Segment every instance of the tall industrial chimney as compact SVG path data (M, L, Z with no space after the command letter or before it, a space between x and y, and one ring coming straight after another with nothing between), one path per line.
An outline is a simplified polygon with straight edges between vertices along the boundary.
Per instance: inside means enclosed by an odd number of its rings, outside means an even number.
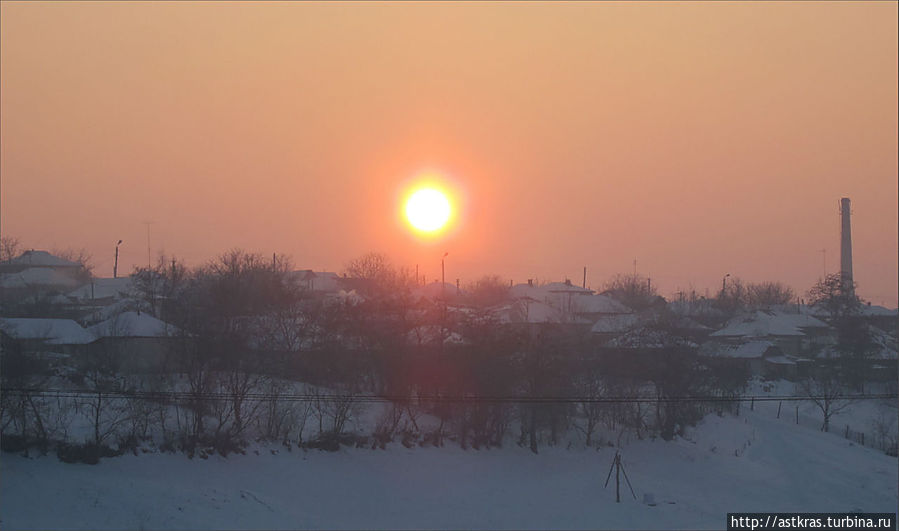
M852 253L851 236L851 226L850 217L851 213L850 206L850 199L845 197L840 200L841 208L841 267L840 271L842 280L845 287L850 291L853 289Z

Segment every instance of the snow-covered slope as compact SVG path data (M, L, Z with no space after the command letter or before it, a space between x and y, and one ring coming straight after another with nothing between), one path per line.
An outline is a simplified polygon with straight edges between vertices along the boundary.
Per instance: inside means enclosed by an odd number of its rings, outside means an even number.
M710 415L684 438L669 442L642 440L623 444L623 461L638 498L636 502L622 483L622 504L614 503L614 482L602 489L615 449L545 449L537 456L520 447L477 451L452 447L407 449L397 444L385 450L343 449L337 453L288 451L283 447L259 447L243 455L189 459L181 454L144 454L102 460L99 465L63 464L54 456L28 458L4 453L0 462L0 527L7 529L100 529L143 528L160 529L447 528L518 529L569 528L708 528L724 528L726 512L753 511L843 511L894 512L897 500L897 459L856 445L840 437L793 424L788 418L775 419L771 407L758 407L738 417ZM650 492L658 505L652 506L643 503L643 495Z

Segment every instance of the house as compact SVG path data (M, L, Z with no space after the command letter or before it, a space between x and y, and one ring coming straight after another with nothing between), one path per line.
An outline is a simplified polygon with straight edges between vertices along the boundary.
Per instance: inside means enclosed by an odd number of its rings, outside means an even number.
M827 324L811 315L774 310L756 310L733 317L725 326L709 335L710 340L737 345L752 340L768 340L781 349L786 355L798 357L819 349L823 345L830 341L832 330Z
M795 379L797 375L797 359L785 356L782 351L773 341L765 340L750 340L739 344L731 344L715 342L709 342L702 345L699 350L699 354L710 361L710 365L725 365L744 369L749 375L762 376L772 379Z
M178 332L177 328L154 317L145 312L125 311L87 329L98 338L89 345L89 352L112 356L119 368L124 372L152 372L164 370L173 346L174 337Z
M337 293L343 286L343 280L337 273L331 272L316 272L310 269L305 270L297 270L289 273L288 278L303 288L311 292L328 293Z
M129 297L133 288L133 283L131 277L120 277L116 278L93 278L87 283L67 293L66 296L78 302L95 306L104 306Z
M640 321L638 316L633 313L627 313L625 314L613 314L601 316L595 321L590 330L593 338L598 345L602 345L606 344L611 340L625 333L638 325Z
M83 352L88 344L95 341L96 337L73 320L65 319L23 318L0 318L0 332L2 336L4 351L8 348L15 348L23 352L38 353L46 353L50 352L71 355Z

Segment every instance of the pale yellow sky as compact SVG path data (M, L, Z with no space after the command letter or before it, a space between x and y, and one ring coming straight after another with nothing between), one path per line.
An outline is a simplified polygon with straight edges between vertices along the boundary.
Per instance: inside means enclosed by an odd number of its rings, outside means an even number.
M877 303L897 303L897 181L897 6L896 2L701 3L218 3L130 2L52 3L3 1L0 7L0 231L36 248L84 247L94 254L98 275L111 276L114 243L121 238L124 270L146 261L146 221L151 221L151 247L199 263L231 247L291 254L297 266L339 271L348 259L374 249L435 279L447 251L447 279L467 281L491 272L513 280L579 278L585 264L592 287L636 266L668 295L680 289L715 290L726 272L748 281L781 280L803 293L822 273L822 252L832 273L839 263L838 198L852 198L855 273L861 295ZM398 199L425 168L443 172L463 207L453 231L437 241L422 242L397 220Z

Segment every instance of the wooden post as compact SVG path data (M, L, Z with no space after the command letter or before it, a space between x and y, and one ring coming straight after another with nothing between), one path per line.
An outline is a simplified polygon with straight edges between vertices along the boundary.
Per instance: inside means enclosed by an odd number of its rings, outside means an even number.
M799 414L798 409L799 411L799 407L797 404L796 409L795 423L798 425L799 423Z
M777 417L775 418L779 419L781 414L781 411L782 401L779 401L777 413Z
M620 471L620 454L618 454L615 459L616 471L616 503L620 503L620 477L619 479Z

